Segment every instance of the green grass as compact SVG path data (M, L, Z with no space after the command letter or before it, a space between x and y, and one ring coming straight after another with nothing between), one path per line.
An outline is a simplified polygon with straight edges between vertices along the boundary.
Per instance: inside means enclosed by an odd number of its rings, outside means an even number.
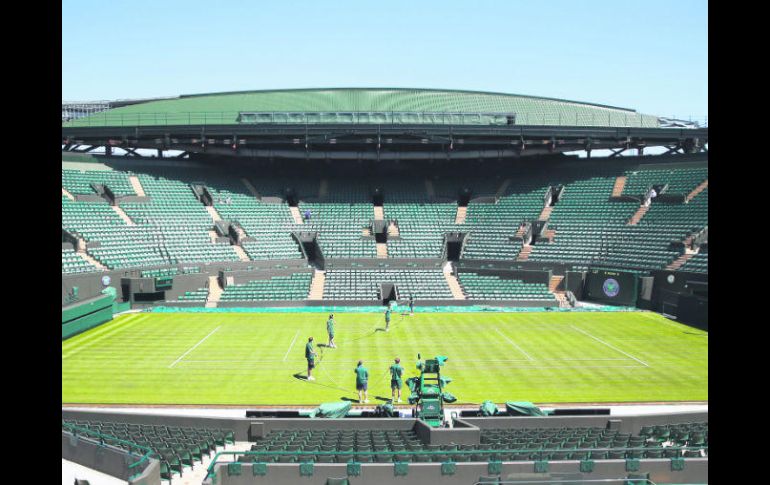
M442 354L450 357L442 373L455 379L446 389L458 397L458 403L479 403L489 398L494 401L523 400L541 403L687 401L708 400L708 333L672 322L656 314L643 312L594 312L542 313L419 314L403 317L395 313L390 332L375 331L385 323L382 314L340 313L336 315L337 349L323 349L324 356L315 371L315 383L294 378L295 373L305 373L304 345L311 334L317 343L326 343L325 314L193 313L146 313L126 315L62 342L62 403L235 404L249 405L314 404L355 397L354 370L357 360L363 358L370 372L370 404L379 403L375 396L390 397L389 380L384 374L395 356L401 357L407 377L418 374L414 366L418 351L424 358Z

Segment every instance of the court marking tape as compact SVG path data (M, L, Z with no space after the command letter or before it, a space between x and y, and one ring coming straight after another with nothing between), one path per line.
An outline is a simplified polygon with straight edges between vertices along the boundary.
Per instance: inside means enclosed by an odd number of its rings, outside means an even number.
M222 325L221 324L204 337L197 343L189 349L170 365L169 364L168 368L172 368L187 355L191 352L201 344L208 338L213 334L220 329Z
M531 361L532 361L536 360L534 359L513 341L499 330L498 328L495 328L495 331L510 343Z
M300 332L300 330L298 329L286 353L283 358L283 362L285 362L298 336Z
M623 354L649 368L649 365L643 361L631 355L624 351L619 349L604 341L577 327L570 325L570 327L601 343L614 350Z

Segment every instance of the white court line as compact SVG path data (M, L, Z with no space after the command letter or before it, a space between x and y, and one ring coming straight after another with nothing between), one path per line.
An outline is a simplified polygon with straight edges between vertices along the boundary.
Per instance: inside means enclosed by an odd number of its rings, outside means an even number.
M209 333L209 334L204 337L197 343L183 354L175 361L167 368L172 368L188 354L196 348L215 332L221 328L221 325L220 325Z
M285 362L287 357L288 357L289 353L291 350L300 332L300 330L298 329L286 353L283 358L283 362Z
M646 367L650 367L648 364L633 356L617 348L581 329L571 325L570 327L582 333L603 344L618 352L619 352L640 363Z
M535 360L527 353L522 349L513 341L505 335L497 328L494 330L515 347L531 361Z

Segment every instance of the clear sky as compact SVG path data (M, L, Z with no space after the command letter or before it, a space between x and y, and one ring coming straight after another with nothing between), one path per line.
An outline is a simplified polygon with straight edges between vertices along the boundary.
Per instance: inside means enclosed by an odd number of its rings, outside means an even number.
M544 96L621 106L656 115L701 118L708 114L708 6L707 0L583 1L576 0L442 1L392 0L387 2L315 0L280 1L62 0L62 100L124 99L239 90L316 87L419 87L491 91Z

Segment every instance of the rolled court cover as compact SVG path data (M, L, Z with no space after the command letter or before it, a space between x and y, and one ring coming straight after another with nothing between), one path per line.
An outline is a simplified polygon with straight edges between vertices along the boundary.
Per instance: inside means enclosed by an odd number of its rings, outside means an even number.
M348 414L352 406L351 401L342 401L344 402L323 403L319 405L320 406L307 414L311 418L330 418L334 419L343 418Z
M532 403L530 402L516 402L510 401L505 403L507 411L509 415L534 416L545 416L548 414L543 411Z

